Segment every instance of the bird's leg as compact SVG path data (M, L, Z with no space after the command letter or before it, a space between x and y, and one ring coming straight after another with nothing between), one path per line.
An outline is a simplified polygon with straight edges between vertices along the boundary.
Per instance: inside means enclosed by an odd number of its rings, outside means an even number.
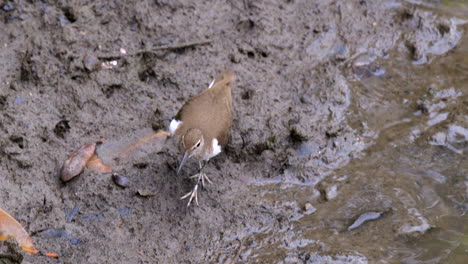
M190 206L191 202L194 198L197 205L199 205L198 202L198 194L197 196L198 186L201 181L203 187L205 187L205 179L208 183L212 184L212 182L202 170L206 164L205 162L202 166L203 161L199 161L199 169L200 167L199 173L195 174L189 178L197 178L197 181L193 190L183 196L183 197L180 198L183 199L189 198L188 202L187 207Z
M199 162L199 169L200 167L199 173L190 177L191 178L195 178L199 177L198 178L197 184L200 180L201 177L202 186L205 187L205 179L208 183L212 184L212 182L209 178L202 170L208 162L200 161Z
M180 198L182 200L188 198L189 198L189 200L187 206L188 207L189 207L194 197L197 205L199 205L198 202L198 198L197 194L198 188L198 182L199 182L198 180L193 190L186 194Z

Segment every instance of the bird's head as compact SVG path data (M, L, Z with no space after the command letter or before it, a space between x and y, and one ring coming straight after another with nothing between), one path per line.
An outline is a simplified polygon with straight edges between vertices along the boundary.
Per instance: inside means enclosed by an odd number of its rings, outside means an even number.
M181 148L182 148L184 152L184 156L177 170L177 174L178 174L183 166L189 158L194 156L197 157L202 157L202 151L204 144L204 140L203 135L200 129L195 128L191 128L186 131L186 133L182 136L181 143Z

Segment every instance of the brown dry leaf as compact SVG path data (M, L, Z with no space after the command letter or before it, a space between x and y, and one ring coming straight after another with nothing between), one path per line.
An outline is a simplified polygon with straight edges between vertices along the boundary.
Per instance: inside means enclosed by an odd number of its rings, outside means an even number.
M1 209L0 210L0 241L4 241L11 237L11 238L15 239L24 251L31 254L36 254L39 252L35 247L31 238L27 233L23 227L10 215Z
M138 141L137 142L130 145L119 154L120 159L121 158L126 158L129 154L131 152L137 149L143 145L148 143L155 139L160 138L164 138L164 139L172 135L170 133L166 131L161 130L157 132L143 138L142 138Z
M53 258L57 258L60 256L56 253L52 252L48 252L44 254L47 256Z
M87 165L87 167L97 172L102 173L108 173L112 172L112 168L109 166L103 163L101 159L95 154L93 154L93 155L88 161L86 165Z
M160 151L163 147L167 138L170 134L169 132L163 131L154 132L152 128L142 128L124 135L118 136L108 139L97 147L96 148L96 154L101 160L105 164L109 166L114 170L118 167L127 164L138 163L148 158L153 153Z
M91 144L86 144L81 147L72 153L68 159L65 162L61 170L60 177L65 182L70 180L82 172L86 165L86 164L94 154L96 147L96 143Z

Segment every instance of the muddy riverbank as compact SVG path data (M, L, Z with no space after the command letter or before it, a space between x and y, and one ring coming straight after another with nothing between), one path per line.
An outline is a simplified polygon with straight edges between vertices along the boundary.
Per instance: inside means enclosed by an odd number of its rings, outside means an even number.
M468 63L467 6L463 1L222 1L157 1L0 1L0 207L18 219L32 235L39 248L59 253L62 263L462 263L467 248L467 124L466 115ZM110 175L87 171L64 185L56 174L70 153L83 144L103 139L109 141L130 138L146 129L165 129L185 100L206 88L214 76L229 67L238 75L233 90L235 117L232 138L225 152L212 160L205 170L214 183L200 193L200 206L187 207L180 199L194 184L188 177L195 172L196 164L179 176L173 171L181 157L170 139L160 151L149 153L115 169L130 180L130 186L124 189L114 184ZM44 257L25 255L24 263L49 263L54 261ZM50 229L61 230L60 235L51 235ZM142 198L138 191L152 195Z

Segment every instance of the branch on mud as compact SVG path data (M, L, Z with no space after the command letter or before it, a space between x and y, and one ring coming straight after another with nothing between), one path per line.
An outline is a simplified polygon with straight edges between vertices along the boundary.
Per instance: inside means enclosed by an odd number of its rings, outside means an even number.
M183 49L198 46L206 45L211 43L211 40L204 40L206 41L201 41L191 42L179 44L163 46L156 47L148 49L140 50L130 53L125 54L101 55L97 55L97 58L100 59L106 60L122 58L123 57L140 55L146 53L154 53L159 51L166 50L173 51L171 50Z

